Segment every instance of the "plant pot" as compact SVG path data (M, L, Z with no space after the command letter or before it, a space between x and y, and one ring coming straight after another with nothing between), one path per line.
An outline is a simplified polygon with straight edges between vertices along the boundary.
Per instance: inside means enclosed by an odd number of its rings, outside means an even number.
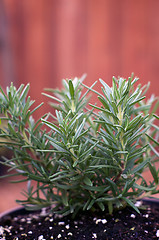
M111 216L104 212L100 212L96 214L92 212L88 212L79 214L75 219L72 219L71 216L62 217L55 215L42 216L40 212L28 212L23 208L19 208L4 213L0 215L0 239L7 240L13 239L16 240L29 240L33 239L37 240L62 239L86 240L93 239L98 239L102 240L111 239L134 239L138 240L143 239L159 239L159 199L143 199L141 207L146 209L140 209L141 214L140 215L130 208L126 208L116 212Z

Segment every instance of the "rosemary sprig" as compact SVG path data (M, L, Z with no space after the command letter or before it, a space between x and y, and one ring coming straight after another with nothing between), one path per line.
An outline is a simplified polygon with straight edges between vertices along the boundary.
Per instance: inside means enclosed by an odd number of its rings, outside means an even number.
M146 86L136 85L139 79L132 76L127 80L123 78L113 78L111 87L107 85L105 81L99 80L102 87L102 93L99 93L93 88L97 81L90 88L83 83L83 78L63 80L63 89L46 89L49 93L42 93L51 100L51 105L55 110L55 115L52 113L47 113L36 121L33 116L34 114L42 104L33 108L34 101L32 101L28 95L29 85L24 86L23 84L17 89L13 84L4 91L0 87L0 108L3 119L6 123L4 127L0 124L0 146L6 147L12 151L13 155L11 159L4 159L3 164L9 166L9 175L17 175L23 178L16 182L27 181L28 185L27 191L24 190L25 200L18 202L27 208L33 210L45 207L51 207L52 211L65 215L71 213L75 214L80 210L103 210L108 209L110 215L115 208L119 208L129 205L139 212L138 208L135 205L135 201L143 197L159 192L157 189L159 176L159 171L155 166L155 162L159 160L159 154L157 149L159 132L157 123L158 119L156 112L158 105L158 99L153 96L147 101L145 101L145 94L149 86L149 82ZM96 94L102 106L89 103L89 93ZM147 182L142 175L146 168L149 168L153 178L152 182Z

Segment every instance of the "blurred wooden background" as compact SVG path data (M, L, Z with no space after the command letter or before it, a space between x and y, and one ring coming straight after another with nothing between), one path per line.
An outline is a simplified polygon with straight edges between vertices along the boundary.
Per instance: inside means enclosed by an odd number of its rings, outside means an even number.
M113 75L128 77L133 72L145 83L151 81L150 93L158 94L159 58L159 0L135 0L131 1L123 0L57 0L34 0L30 1L26 0L0 0L0 80L2 87L8 85L12 80L17 86L21 83L31 83L31 96L39 102L45 99L40 95L44 87L54 87L61 84L61 78L69 78L82 75L83 73L87 73L87 84L89 85L100 77L110 84Z
M0 0L0 84L4 87L8 85L12 82L17 86L21 83L31 83L31 87L30 94L32 98L37 100L37 104L46 99L40 94L45 87L52 87L61 86L61 78L70 78L87 73L87 77L86 84L89 85L99 78L101 78L110 84L113 75L128 77L133 72L140 78L142 83L151 82L149 94L154 93L158 96L159 56L159 0L135 0L131 1L125 0L42 0ZM41 109L43 114L44 108Z

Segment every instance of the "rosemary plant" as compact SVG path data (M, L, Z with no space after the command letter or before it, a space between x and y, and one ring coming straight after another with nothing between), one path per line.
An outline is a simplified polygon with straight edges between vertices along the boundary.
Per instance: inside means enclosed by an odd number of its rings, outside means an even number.
M139 210L135 204L136 200L159 192L157 188L159 181L159 169L155 168L155 164L159 159L159 154L157 150L158 144L158 127L157 125L158 117L155 113L158 105L158 98L152 97L145 103L145 95L149 84L144 86L136 85L137 79L132 76L127 80L123 78L113 78L111 88L104 81L99 79L102 91L98 92L93 88L96 82L90 87L86 86L83 82L83 78L70 80L63 80L63 89L46 89L47 93L42 93L51 100L51 104L55 110L55 114L51 113L46 114L37 120L34 120L34 113L42 104L37 107L33 108L33 102L28 95L29 85L22 85L17 89L13 84L4 91L0 87L0 110L3 115L2 119L6 122L6 127L0 129L0 145L6 147L12 151L13 155L11 159L4 159L3 163L9 167L9 176L21 176L20 180L14 182L27 181L27 190L24 191L25 200L16 201L21 204L26 208L32 210L40 209L44 207L49 207L52 211L64 215L71 214L76 214L80 210L93 210L95 211L108 209L110 215L115 208L119 208L129 205L139 213ZM89 92L97 95L101 106L89 104ZM153 181L147 183L142 174L147 167L151 171Z

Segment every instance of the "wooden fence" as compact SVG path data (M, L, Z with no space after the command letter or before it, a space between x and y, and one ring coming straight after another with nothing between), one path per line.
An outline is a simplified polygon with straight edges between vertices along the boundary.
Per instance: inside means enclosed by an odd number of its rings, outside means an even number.
M0 0L0 84L4 87L13 81L17 86L21 83L31 83L30 95L39 103L45 99L41 94L44 87L50 87L61 86L61 78L69 78L81 75L86 72L88 76L85 84L89 85L100 77L110 84L113 75L118 76L118 75L128 77L133 72L141 78L142 84L151 81L151 86L149 94L153 92L158 95L159 57L159 0L135 0L131 1L125 0L28 0Z

